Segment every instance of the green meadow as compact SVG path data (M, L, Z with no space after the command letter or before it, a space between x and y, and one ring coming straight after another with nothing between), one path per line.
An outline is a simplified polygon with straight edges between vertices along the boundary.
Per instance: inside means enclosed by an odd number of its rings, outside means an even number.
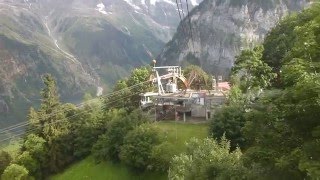
M56 180L80 180L84 179L101 180L138 180L147 179L158 180L167 179L167 174L161 174L154 172L149 172L137 173L132 170L121 164L114 164L110 162L104 162L97 164L93 158L90 156L85 159L71 166L61 173L52 177L51 179ZM175 145L177 152L181 152L185 151L185 142L194 137L199 138L203 138L207 137L208 132L207 128L207 124L203 123L196 124L188 123L175 122L169 121L171 122L159 122L155 124L161 131L167 141Z

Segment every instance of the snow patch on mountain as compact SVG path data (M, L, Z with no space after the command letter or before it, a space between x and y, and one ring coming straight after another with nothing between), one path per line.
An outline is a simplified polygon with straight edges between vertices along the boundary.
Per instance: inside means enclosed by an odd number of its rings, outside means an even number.
M161 2L165 2L172 5L176 5L173 1L169 0L150 0L150 4L152 5L156 5L156 3Z
M133 3L132 0L124 0L124 1L136 10L140 10L141 8Z
M109 14L106 12L105 5L102 3L101 3L97 4L96 8L97 6L96 10L105 15Z
M199 5L197 1L198 0L190 0L192 5L194 6L198 6Z

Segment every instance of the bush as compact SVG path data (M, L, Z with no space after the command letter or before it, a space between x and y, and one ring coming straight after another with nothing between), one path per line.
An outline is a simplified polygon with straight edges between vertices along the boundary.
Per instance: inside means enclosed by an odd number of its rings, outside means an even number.
M160 143L159 131L153 127L149 125L145 124L138 127L128 133L124 139L124 144L121 148L120 158L124 163L133 168L141 170L145 170L151 163L151 159L152 149L155 145L161 144Z
M151 169L156 171L165 172L169 169L170 163L174 155L178 154L178 151L173 144L168 142L165 142L161 144L156 146L152 149L151 157L151 161L150 168Z
M23 145L24 150L29 152L31 157L32 157L37 160L40 164L41 166L45 166L47 162L47 157L48 151L47 144L46 140L39 136L34 134L29 134L26 138L26 139Z
M9 153L5 151L0 151L0 174L4 173L3 172L10 163L12 159Z
M124 138L128 132L132 130L136 127L144 123L148 122L147 117L146 119L138 109L137 111L133 111L130 115L126 115L121 113L114 117L113 118L108 125L106 134L100 136L98 140L94 145L92 149L92 151L93 155L98 162L102 160L107 160L118 161L119 157L120 149L123 144Z
M241 129L243 128L245 123L245 119L244 115L245 113L244 108L236 105L232 105L230 106L226 106L216 112L212 119L209 123L209 136L213 137L214 138L219 138L223 136L225 134L226 138L230 140L231 142L231 148L234 149L238 146L243 147L244 143L245 143L245 139L242 133L241 134Z
M245 179L244 174L246 171L240 160L242 154L239 148L230 153L230 142L223 137L220 143L213 139L208 138L203 140L193 139L187 144L187 152L180 155L174 157L171 163L169 171L169 179L234 179Z
M37 160L33 159L33 158L28 151L24 151L21 155L20 154L14 162L18 165L25 167L28 171L30 175L35 175L40 172L40 166Z
M16 164L12 164L6 168L3 173L1 177L2 180L26 180L28 177L28 170L24 167Z

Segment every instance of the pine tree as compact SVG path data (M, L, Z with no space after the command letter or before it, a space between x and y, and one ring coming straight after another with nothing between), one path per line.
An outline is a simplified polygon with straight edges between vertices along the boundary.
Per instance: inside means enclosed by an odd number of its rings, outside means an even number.
M55 80L50 74L44 76L43 80L45 85L41 92L42 102L39 110L30 109L29 117L30 124L29 129L34 131L36 135L42 138L46 141L48 152L48 160L47 169L51 172L56 172L70 161L71 158L68 155L72 154L68 143L64 142L67 138L69 134L69 127L70 125L66 117L66 113L63 105L60 103L58 91ZM66 143L68 146L67 148Z

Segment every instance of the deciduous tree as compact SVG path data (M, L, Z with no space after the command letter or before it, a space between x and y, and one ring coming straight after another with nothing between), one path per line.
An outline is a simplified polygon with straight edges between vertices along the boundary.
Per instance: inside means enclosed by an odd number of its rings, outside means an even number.
M159 144L160 144L160 139L158 130L154 127L150 125L146 124L137 127L131 131L125 136L123 146L121 147L120 158L122 162L133 168L141 170L145 170L151 163L151 159L152 151L153 147Z
M1 177L2 180L27 180L28 176L28 171L25 167L15 164L11 164L11 165L7 167Z

